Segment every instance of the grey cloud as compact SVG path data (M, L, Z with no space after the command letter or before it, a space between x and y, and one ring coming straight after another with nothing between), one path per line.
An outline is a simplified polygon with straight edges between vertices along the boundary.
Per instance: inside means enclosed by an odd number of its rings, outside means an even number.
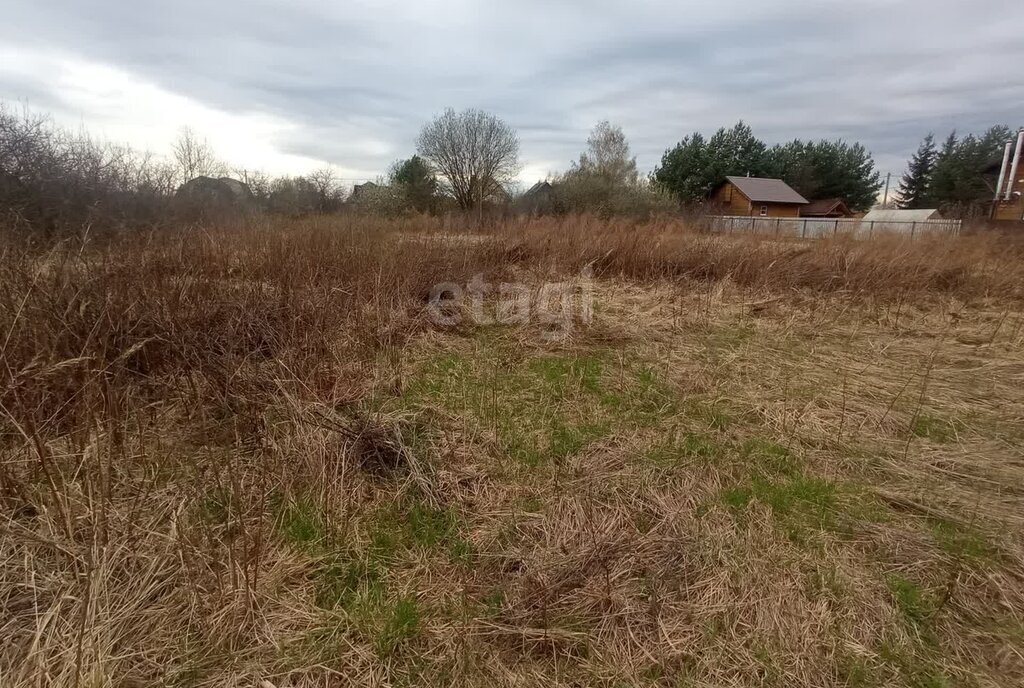
M392 158L411 153L419 124L446 106L490 108L520 129L526 163L566 165L578 154L594 121L607 118L624 125L643 168L652 169L665 149L693 130L708 132L742 118L768 141L839 136L867 144L883 169L897 169L927 131L976 130L995 123L1024 124L1024 77L1008 68L1024 60L1019 28L1024 21L1024 5L1003 0L886 3L878 0L814 3L791 0L752 6L738 0L724 0L710 6L658 1L541 3L537 0L493 6L483 0L427 1L415 5L269 1L88 3L60 0L43 3L17 0L0 31L0 40L9 45L40 47L119 67L161 87L230 112L266 112L294 122L298 128L275 143L280 150L363 170L383 172ZM43 85L0 81L0 97L28 97L46 107L61 101Z

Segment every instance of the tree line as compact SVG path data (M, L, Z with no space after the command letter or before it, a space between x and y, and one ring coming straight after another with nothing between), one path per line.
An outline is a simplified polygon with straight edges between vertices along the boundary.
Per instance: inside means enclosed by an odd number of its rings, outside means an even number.
M1015 130L1001 125L991 127L981 134L960 136L953 130L938 148L933 133L927 133L908 163L907 170L900 181L898 192L899 206L906 209L939 208L949 214L964 217L976 216L984 213L994 194L994 186L989 185L987 172L1000 163L1005 144L1015 136Z
M852 210L866 210L874 205L882 186L881 177L870 154L863 145L839 140L804 141L799 139L770 147L755 136L751 128L742 121L730 128L721 128L708 139L698 132L691 134L665 153L653 176L655 180L669 190L683 203L698 202L707 197L727 175L780 178L807 199L842 198Z
M395 162L386 174L348 196L333 169L327 166L302 176L273 177L257 170L233 169L218 158L210 144L188 129L183 129L165 159L61 129L45 116L0 108L0 220L47 229L105 224L126 226L172 222L182 207L182 185L198 178L230 177L244 183L250 209L293 216L349 210L385 215L416 213L476 212L521 207L513 189L521 169L519 137L515 129L493 114L473 109L447 110L424 125L417 138L415 155ZM666 151L651 175L641 174L622 128L606 121L594 127L579 158L550 180L543 202L529 204L530 212L645 216L703 203L728 174L781 178L808 199L841 198L854 210L866 210L876 203L882 182L871 155L862 144L840 140L794 141L768 146L742 121L707 138L697 131ZM910 162L897 194L902 208L941 206L967 212L990 194L982 175L1011 135L1007 127L993 127L980 136L951 134L939 150L929 134Z

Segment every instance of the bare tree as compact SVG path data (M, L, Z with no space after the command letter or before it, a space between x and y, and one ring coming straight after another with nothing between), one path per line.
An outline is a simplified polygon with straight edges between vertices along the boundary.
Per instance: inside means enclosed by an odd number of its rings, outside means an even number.
M272 180L267 173L259 170L251 170L243 168L236 168L233 172L234 176L248 186L255 199L262 205L266 204L271 193Z
M315 188L318 195L318 211L323 212L333 212L339 208L343 200L343 193L337 176L331 167L322 167L309 174L306 178Z
M596 176L614 186L633 186L637 184L639 176L635 157L631 157L630 147L622 128L606 120L597 124L588 137L588 150L580 155L579 161L573 164L572 171L577 173Z
M505 185L513 181L519 170L519 140L515 130L494 115L475 109L468 109L458 113L450 108L423 128L417 141L419 155L430 161L461 209L467 210L479 207L484 200L503 194Z
M173 177L177 175L171 164L156 159L149 154L93 138L83 131L70 131L55 125L50 118L24 109L19 115L0 104L0 216L13 219L15 225L36 228L47 232L70 230L84 227L150 223L159 223L173 189Z
M187 127L183 127L172 147L172 153L179 171L180 178L182 183L187 182L199 176L215 176L224 173L224 165L218 161L212 148L205 139L200 139L193 130Z
M555 188L556 206L567 212L594 213L602 216L623 215L645 216L670 210L673 205L671 199L641 178L637 168L636 158L631 155L629 144L621 128L604 120L594 127L587 141L587 149L563 176L558 179Z

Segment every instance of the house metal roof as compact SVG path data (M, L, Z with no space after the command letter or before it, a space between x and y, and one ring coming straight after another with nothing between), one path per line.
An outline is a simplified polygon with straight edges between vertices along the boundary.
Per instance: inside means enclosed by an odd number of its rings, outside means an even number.
M887 222L918 222L930 220L939 220L943 219L937 209L874 209L867 213L862 221Z
M550 182L546 181L539 181L530 188L524 195L526 197L532 196L545 190L554 188Z
M771 203L808 204L808 201L783 181L779 179L731 176L725 178L730 182L745 196L751 201L757 203Z
M838 198L830 198L812 201L800 211L802 216L827 215L835 212L839 212L843 214L848 214L848 209L842 199Z

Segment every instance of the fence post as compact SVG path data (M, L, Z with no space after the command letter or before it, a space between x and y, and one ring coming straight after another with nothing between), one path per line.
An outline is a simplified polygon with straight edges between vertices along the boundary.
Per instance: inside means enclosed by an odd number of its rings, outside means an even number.
M780 233L780 222L781 218L777 218L776 221L775 235L778 237Z
M808 220L804 219L802 223L802 229L801 238L806 238Z
M917 221L914 221L912 225L911 236L911 238L913 238L915 234L916 229Z
M836 237L838 233L839 220L837 218L835 221L834 231L833 236Z
M869 240L873 235L873 233L875 221L870 221L869 228Z

